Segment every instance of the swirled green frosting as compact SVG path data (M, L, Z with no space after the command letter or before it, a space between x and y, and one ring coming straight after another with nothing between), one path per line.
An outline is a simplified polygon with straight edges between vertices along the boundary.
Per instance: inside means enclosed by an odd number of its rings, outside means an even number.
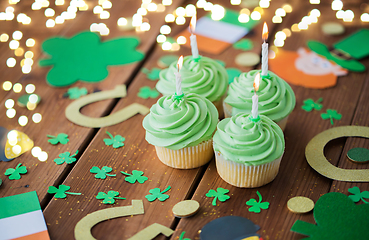
M182 148L194 146L204 141L211 139L218 123L218 112L214 104L205 98L193 93L189 93L182 98L176 98L175 95L165 96L161 97L156 104L151 107L150 112L143 120L143 126L146 131L146 139L150 144L175 150L182 149Z
M224 157L225 159L240 163L246 164L248 166L254 166L268 163L282 156L285 146L284 136L283 132L278 125L266 116L260 115L260 120L255 122L250 119L250 115L244 113L240 113L230 118L226 118L219 122L217 126L217 130L213 138L213 146L215 151L219 151Z
M272 72L269 71L269 77L263 78L260 82L260 86L257 92L259 98L258 113L268 117L274 121L277 122L281 120L290 114L294 108L296 103L296 99L293 91L289 85L282 79ZM238 77L236 77L229 87L228 94L224 102L232 106L232 115L242 112L245 113L251 113L252 105L252 97L254 93L253 83L256 75L259 71L257 70L253 70L247 73L243 73Z
M186 56L184 59L183 66L180 71L182 78L182 91L185 93L196 93L206 98L212 102L220 100L227 90L228 82L228 75L224 67L214 60L206 57L200 57L199 59L195 59L191 56ZM158 82L156 85L156 89L164 95L170 95L175 93L176 89L176 80L174 72L177 72L177 62L173 62L167 69L163 69L160 73Z

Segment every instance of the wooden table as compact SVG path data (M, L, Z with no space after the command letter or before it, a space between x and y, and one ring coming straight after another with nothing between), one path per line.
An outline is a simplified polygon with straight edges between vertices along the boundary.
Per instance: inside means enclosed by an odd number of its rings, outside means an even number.
M106 116L135 102L150 107L158 98L142 99L136 95L142 86L154 87L156 82L148 79L140 69L158 67L157 60L167 54L156 42L160 27L165 24L164 17L179 7L196 1L175 1L162 12L149 12L146 17L152 28L146 32L120 30L116 24L118 17L131 17L141 5L140 1L129 0L125 1L113 1L109 19L102 20L91 11L98 1L88 1L89 10L77 12L76 18L50 28L45 28L44 8L36 11L30 9L32 1L22 1L14 6L15 18L10 21L0 21L0 34L7 33L10 38L7 42L1 42L0 82L9 81L25 86L31 83L36 86L36 93L42 97L42 101L33 112L15 105L17 116L11 119L6 116L5 99L17 99L22 93L0 90L0 100L1 126L9 129L16 129L25 133L48 154L48 161L42 162L32 156L30 151L9 162L0 162L0 176L3 181L0 191L0 198L31 191L37 191L51 239L73 239L75 224L88 214L101 209L130 205L132 199L143 199L145 214L119 218L100 223L91 230L96 239L126 239L155 222L176 230L170 239L178 239L183 230L186 238L199 239L199 230L210 221L223 216L233 215L247 217L262 228L258 233L265 239L303 239L302 235L291 232L291 227L297 219L315 223L312 213L300 215L291 213L286 206L287 201L294 196L306 196L315 202L324 194L330 192L340 192L347 195L349 187L358 186L362 190L368 190L368 183L356 183L336 181L323 177L309 166L304 155L306 144L317 134L333 127L351 125L368 126L369 77L367 71L360 73L350 72L347 76L339 77L336 86L328 89L316 90L292 85L296 98L296 107L289 117L285 132L286 148L278 175L272 183L256 189L243 189L231 186L222 180L217 173L213 159L208 165L192 170L177 170L163 165L157 158L154 147L144 140L145 132L141 123L144 116L139 114L117 125L94 129L79 126L67 120L64 113L67 106L73 101L62 96L69 87L55 88L48 85L44 79L50 68L39 67L37 62L44 57L40 47L44 40L55 35L70 37L89 28L92 23L105 23L110 30L110 34L101 38L105 40L121 36L138 36L141 41L138 49L145 53L145 58L141 62L117 67L109 67L110 74L104 81L92 84L81 82L74 83L72 87L86 87L90 93L97 89L102 91L113 89L116 85L123 84L127 86L127 97L119 99L110 99L88 105L81 110L83 114L93 117ZM344 9L353 9L355 16L353 22L344 23L336 18L329 2L322 1L320 5L312 5L305 1L292 0L288 2L283 0L273 0L262 16L269 26L270 36L269 42L273 43L275 33L296 23L312 9L318 8L322 15L317 23L310 26L308 30L293 33L285 40L284 50L296 50L312 38L329 45L361 28L369 28L369 23L360 22L360 14L369 10L363 1L344 1ZM354 137L333 140L325 147L325 154L331 163L342 168L368 168L368 163L358 165L347 160L346 152L353 147L369 147L369 140ZM28 74L22 74L19 64L22 58L14 56L14 51L9 49L9 41L15 29L24 32L19 46L34 53L32 71ZM332 126L328 120L322 120L318 111L306 112L300 108L306 98L318 99L324 97L324 108L336 109L343 117ZM200 203L200 211L193 217L181 219L173 217L172 206L185 199L194 199ZM217 56L208 54L203 55L224 61L227 67L236 67L245 72L253 68L237 66L234 60L235 56L243 51L231 47ZM270 202L270 208L258 214L249 212L245 202L257 197L256 190L261 193L264 201ZM64 199L56 199L47 192L48 186L71 185L71 192L81 192L82 196L69 196ZM208 191L219 187L229 189L230 200L215 206L211 204L212 199L204 196ZM322 24L329 21L342 22L347 32L340 36L327 36L321 33ZM165 189L169 184L172 188L168 193L171 197L164 202L148 202L145 198L151 188ZM98 192L106 192L112 190L118 191L127 200L117 200L114 205L105 205L95 198ZM128 184L120 171L130 171L142 170L149 180L143 184ZM6 169L15 167L19 162L28 167L28 172L19 180L10 180L4 174ZM117 176L103 180L95 178L89 170L94 166L109 166ZM61 153L68 151L73 153L78 149L77 162L69 165L56 165L53 160ZM105 131L125 137L124 147L115 149L105 145L103 139L108 137ZM285 16L282 23L274 24L271 20L276 9L286 3L291 4L293 11ZM47 134L55 135L59 133L68 133L70 141L65 145L52 145L47 142ZM253 52L260 53L261 49L260 35L262 24L258 24L247 37L254 42ZM169 24L172 28L171 36L175 36L189 25L189 17L184 25ZM24 25L16 21L16 16L23 12L32 18L31 24ZM54 8L57 16L67 9L69 1L61 6L55 6L54 1L50 1L50 7ZM211 1L238 11L242 8L231 5L229 1ZM21 128L17 120L20 115L28 116L29 123ZM8 68L5 61L10 57L15 57L17 61L16 67ZM31 121L31 116L37 112L42 114L42 121L37 124ZM34 47L25 47L25 40L32 37L37 41ZM184 46L175 55L190 55L190 50ZM7 1L0 1L0 11L4 11L9 5ZM198 12L199 18L207 13L201 8ZM360 61L368 68L369 58ZM162 234L155 239L165 239Z

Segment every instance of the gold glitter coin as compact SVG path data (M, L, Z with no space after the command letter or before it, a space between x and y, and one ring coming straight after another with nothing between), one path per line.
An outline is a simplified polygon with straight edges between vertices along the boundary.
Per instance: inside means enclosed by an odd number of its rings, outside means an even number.
M314 202L310 199L306 197L299 196L291 198L287 203L287 206L290 211L294 213L306 213L311 211L314 207Z
M236 56L235 60L236 64L240 66L244 66L249 67L257 65L260 61L260 57L258 54L251 52L247 52L245 53L241 53Z
M344 33L345 29L343 25L339 23L333 22L327 22L322 25L322 30L324 34L329 35L339 35Z
M184 200L174 205L172 211L175 216L181 218L185 217L189 217L193 215L199 211L200 205L197 201L193 200Z

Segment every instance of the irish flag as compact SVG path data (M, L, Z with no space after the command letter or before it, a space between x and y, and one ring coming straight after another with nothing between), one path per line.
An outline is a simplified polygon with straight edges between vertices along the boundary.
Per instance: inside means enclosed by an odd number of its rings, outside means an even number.
M7 239L28 240L48 240L50 239L48 234L46 225L36 192L36 191L26 193L7 197L0 198L0 239L3 240Z

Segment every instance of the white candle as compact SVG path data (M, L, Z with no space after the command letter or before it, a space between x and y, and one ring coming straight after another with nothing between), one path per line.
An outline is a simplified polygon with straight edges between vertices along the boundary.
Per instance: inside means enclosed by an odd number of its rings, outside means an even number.
M183 55L181 55L179 59L177 64L177 68L178 72L174 72L176 79L176 95L179 96L183 94L181 86L182 79L181 78L181 74L179 72L182 67L183 61Z
M262 37L263 41L264 41L262 45L262 71L261 75L263 76L267 76L268 74L268 43L266 43L266 39L268 38L268 29L266 23L264 22Z
M257 73L256 78L255 76L253 87L254 85L254 95L252 97L252 107L251 114L253 119L257 119L258 117L258 97L257 92L259 88L260 82L260 73Z
M190 30L191 34L190 39L191 50L193 58L198 58L199 56L199 54L197 44L196 35L192 34L195 32L196 24L196 14L193 16L192 17L190 23Z

